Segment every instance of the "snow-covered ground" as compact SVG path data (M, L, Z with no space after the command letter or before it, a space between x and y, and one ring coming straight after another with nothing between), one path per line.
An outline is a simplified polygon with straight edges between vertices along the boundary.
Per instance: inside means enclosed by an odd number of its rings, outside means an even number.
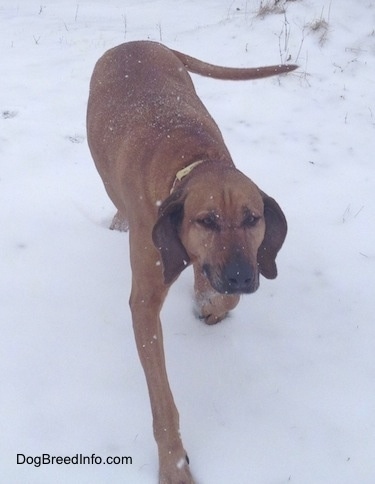
M157 478L157 453L153 438L147 389L135 349L128 303L130 280L127 235L106 230L114 212L94 167L86 144L85 115L89 79L96 59L109 48L126 40L154 39L210 62L235 66L258 66L289 60L300 64L300 70L285 77L238 83L193 77L197 90L221 128L237 166L280 203L288 218L289 234L278 258L279 276L275 281L262 280L258 293L246 297L227 320L211 328L194 318L192 307L192 273L187 269L171 290L162 315L170 380L180 412L183 438L198 484L371 484L375 482L375 206L374 183L375 119L375 4L370 0L300 0L294 1L174 0L2 0L0 7L0 325L0 481L9 484L94 483L155 483ZM35 457L45 453L56 456L132 456L132 465L17 465L17 453Z

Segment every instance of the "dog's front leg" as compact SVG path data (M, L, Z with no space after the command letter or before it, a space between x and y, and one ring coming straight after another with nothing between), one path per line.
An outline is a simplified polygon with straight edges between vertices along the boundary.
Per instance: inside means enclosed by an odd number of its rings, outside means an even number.
M130 305L132 313L133 325L138 352L145 374L150 397L153 419L153 427L155 439L158 445L159 461L160 484L192 484L193 480L188 465L188 459L181 440L179 429L179 417L170 388L166 371L161 323L159 316L162 305L168 290L162 281L160 268L155 265L158 255L153 248L144 248L141 257L139 257L139 243L136 256L132 257L132 269L133 273Z
M208 325L216 324L226 317L229 311L233 309L238 304L240 297L238 294L221 294L214 290L203 272L202 268L196 263L194 267L195 282L194 287L195 293L195 297L199 318L203 319Z

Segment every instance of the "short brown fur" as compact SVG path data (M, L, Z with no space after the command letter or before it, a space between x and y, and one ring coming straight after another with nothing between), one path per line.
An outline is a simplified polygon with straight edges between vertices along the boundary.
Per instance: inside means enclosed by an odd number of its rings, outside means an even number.
M130 229L130 250L132 277L130 304L137 347L148 385L152 409L154 433L159 453L159 482L165 484L194 483L179 432L179 417L168 382L165 364L160 312L169 288L184 268L192 263L194 268L196 300L200 317L210 324L218 322L237 305L241 293L252 293L259 287L259 273L270 279L277 276L275 258L285 239L287 228L285 217L278 204L235 167L218 127L196 94L188 70L204 75L224 79L251 79L288 72L297 66L276 66L254 69L238 69L213 66L152 42L130 42L111 49L97 62L91 81L87 117L88 141L92 155L109 196L118 210L111 227L122 230ZM180 169L193 166L188 174L180 181L175 178Z

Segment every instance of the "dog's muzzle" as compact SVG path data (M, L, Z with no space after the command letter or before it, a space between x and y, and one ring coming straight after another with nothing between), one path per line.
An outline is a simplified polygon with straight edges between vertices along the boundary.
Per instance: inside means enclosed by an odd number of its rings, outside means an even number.
M227 262L223 267L216 270L208 264L203 264L203 271L213 288L220 293L225 294L247 294L255 292L259 286L259 273L257 267L255 269L243 256L239 256Z

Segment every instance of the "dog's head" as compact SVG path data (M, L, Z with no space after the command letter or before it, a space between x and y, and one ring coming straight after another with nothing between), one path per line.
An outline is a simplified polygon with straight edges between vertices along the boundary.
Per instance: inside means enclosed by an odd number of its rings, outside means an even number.
M287 227L285 216L276 201L258 189L256 185L243 174L234 168L217 171L205 172L177 188L160 206L158 219L153 230L153 240L162 257L165 283L170 284L190 262L197 262L215 290L223 294L248 293L255 292L259 285L259 273L269 279L275 278L277 274L275 259L286 237Z

